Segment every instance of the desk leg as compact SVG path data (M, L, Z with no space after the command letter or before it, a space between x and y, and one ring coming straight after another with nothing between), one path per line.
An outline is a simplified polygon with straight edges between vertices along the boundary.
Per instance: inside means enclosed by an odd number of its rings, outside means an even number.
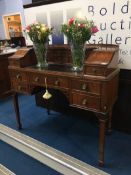
M110 110L109 115L108 128L108 134L111 134L112 130L112 110Z
M103 166L104 164L104 154L105 140L106 126L107 119L100 118L99 121L99 166Z
M19 110L18 97L17 93L14 93L13 96L13 101L16 115L16 118L18 129L22 129L22 124L21 123Z

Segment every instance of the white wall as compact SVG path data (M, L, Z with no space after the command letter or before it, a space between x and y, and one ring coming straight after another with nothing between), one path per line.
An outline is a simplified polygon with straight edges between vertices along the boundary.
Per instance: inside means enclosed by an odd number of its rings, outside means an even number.
M100 31L93 36L92 36L89 42L92 44L118 44L120 48L119 53L119 66L120 68L129 69L131 70L131 0L79 0L75 0L71 1L65 1L67 2L53 4L45 5L37 7L28 8L24 10L26 23L27 25L32 22L36 21L38 14L41 13L41 15L47 14L48 21L48 25L50 25L51 15L52 11L63 11L63 22L65 22L67 18L68 14L68 10L69 10L73 11L76 7L76 9L80 8L81 10L80 11L82 15L87 17L87 19L90 19L94 20Z
M21 0L23 1L23 5L30 4L32 3L32 0Z
M4 27L3 22L2 16L5 15L17 13L19 12L21 14L22 22L22 26L25 26L25 22L23 9L23 5L26 4L32 3L32 0L1 0L0 3L0 39L4 39L6 38L5 35Z

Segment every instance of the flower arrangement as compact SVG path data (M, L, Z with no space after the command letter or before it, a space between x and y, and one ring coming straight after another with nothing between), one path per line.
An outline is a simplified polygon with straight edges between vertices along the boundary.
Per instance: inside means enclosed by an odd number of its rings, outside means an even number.
M73 41L77 43L82 43L80 44L84 43L89 40L94 33L98 32L98 30L97 26L95 26L94 22L92 20L90 21L85 18L85 19L74 18L70 18L67 24L62 24L62 26L61 30L67 37L69 41L73 42Z
M94 33L98 32L98 28L95 25L93 21L90 21L85 18L85 19L72 18L70 19L69 19L68 23L62 25L61 30L67 37L70 45L72 58L72 63L73 65L72 70L75 71L81 71L83 68L83 64L85 57L85 51L86 47L85 45L86 41L88 41Z
M53 28L49 28L46 24L38 23L35 23L31 24L26 27L26 31L30 38L32 42L39 43L45 43L48 39L49 41L48 37L51 33L52 35L52 32Z
M48 47L49 35L53 33L52 32L53 28L49 28L46 24L38 23L34 23L29 25L26 27L26 32L29 36L31 40L33 43L33 47L36 55L37 61L37 67L42 68L42 67L46 67L48 65L46 60L47 52Z

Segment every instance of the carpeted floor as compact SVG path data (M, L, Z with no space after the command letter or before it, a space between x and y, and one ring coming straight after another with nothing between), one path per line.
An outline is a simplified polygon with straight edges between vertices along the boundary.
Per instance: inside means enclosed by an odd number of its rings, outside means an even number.
M101 169L113 175L130 175L131 166L131 136L124 133L113 130L112 135L107 135L106 139L105 160L105 166L101 168L98 165L98 127L96 123L90 121L84 117L84 118L77 116L65 115L57 112L51 111L51 115L48 115L45 109L36 106L34 96L19 96L20 108L21 117L23 128L20 132L26 134L59 150L68 154L89 164L96 167ZM0 142L0 163L4 165L13 171L18 175L58 175L59 173L45 166L40 163L8 145L6 143ZM15 115L11 99L9 98L3 101L0 101L0 122L12 128L17 130L16 125Z

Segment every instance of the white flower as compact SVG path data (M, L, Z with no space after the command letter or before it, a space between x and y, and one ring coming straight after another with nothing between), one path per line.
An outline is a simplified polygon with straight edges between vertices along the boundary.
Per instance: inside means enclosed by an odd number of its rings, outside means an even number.
M42 27L41 30L41 32L45 32L46 31L46 27Z
M45 24L41 24L42 27L46 27L46 25Z
M36 25L36 28L39 29L41 27L38 25Z

